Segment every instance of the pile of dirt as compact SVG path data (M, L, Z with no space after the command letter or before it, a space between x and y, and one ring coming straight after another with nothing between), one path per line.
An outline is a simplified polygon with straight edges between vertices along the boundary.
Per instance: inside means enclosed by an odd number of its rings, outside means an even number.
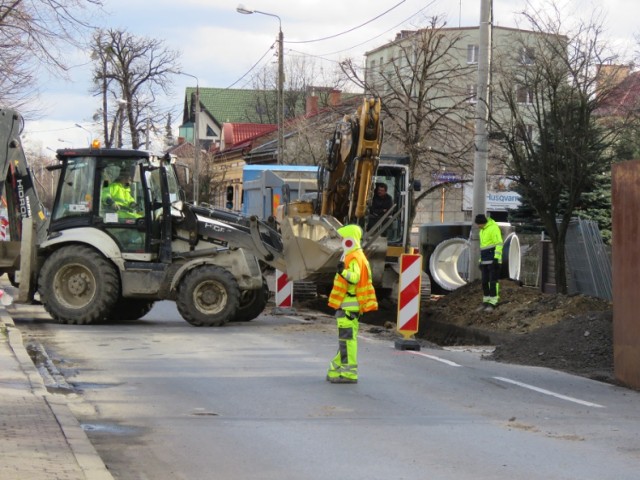
M545 294L534 288L521 286L518 282L502 280L500 293L501 303L493 312L478 311L483 299L480 282L472 282L444 296L434 297L422 305L419 331L415 336L419 341L441 346L460 345L495 345L495 350L488 358L502 362L545 367L561 370L599 380L613 382L612 306L610 302L582 295ZM379 310L365 315L362 321L371 326L368 330L388 335L395 327L397 313L395 303L381 300ZM307 302L307 307L331 313L326 306L326 297Z
M613 352L612 303L601 299L582 295L545 294L536 289L520 286L517 282L501 281L501 302L498 308L492 312L477 311L482 298L481 284L476 282L466 285L447 295L429 303L422 311L421 322L425 325L416 336L429 338L433 335L428 331L430 324L436 331L446 329L446 325L458 327L474 336L496 346L491 359L504 362L552 368L603 381L613 381ZM461 344L469 340L463 336Z

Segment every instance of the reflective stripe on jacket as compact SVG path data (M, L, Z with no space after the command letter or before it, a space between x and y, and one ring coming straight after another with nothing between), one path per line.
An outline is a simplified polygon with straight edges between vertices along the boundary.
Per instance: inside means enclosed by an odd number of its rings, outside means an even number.
M348 253L345 257L345 270L341 273L337 273L334 278L333 287L329 297L329 301L328 305L332 308L336 309L340 308L346 311L353 311L366 312L378 310L378 305L371 279L371 273L369 264L362 250L359 248Z
M489 218L485 226L479 230L480 244L480 264L491 264L496 258L501 264L502 260L503 241L501 232L499 227L493 219Z

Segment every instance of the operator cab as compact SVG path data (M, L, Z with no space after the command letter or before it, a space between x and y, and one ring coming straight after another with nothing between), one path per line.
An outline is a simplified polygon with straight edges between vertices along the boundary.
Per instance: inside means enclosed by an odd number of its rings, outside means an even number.
M373 184L375 187L373 195L376 195L375 191L379 185L385 185L387 190L387 194L391 197L393 206L391 213L383 223L391 222L387 228L382 232L382 236L386 237L388 245L397 246L403 245L406 239L408 228L409 215L408 208L408 191L407 187L409 183L407 167L402 165L382 165L378 167L373 178ZM371 231L378 220L372 212L369 212L369 216L367 224L367 231Z
M127 254L143 254L146 260L153 258L158 252L160 242L161 218L164 211L163 192L167 193L168 202L177 202L180 198L179 186L169 159L155 156L143 151L111 149L65 149L57 151L57 157L60 161L61 177L55 199L50 222L50 234L72 228L90 227L98 229L114 239L125 257L133 257Z

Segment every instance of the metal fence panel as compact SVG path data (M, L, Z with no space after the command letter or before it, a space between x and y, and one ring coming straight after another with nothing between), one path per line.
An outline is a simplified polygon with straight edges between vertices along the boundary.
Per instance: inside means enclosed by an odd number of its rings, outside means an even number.
M566 239L565 250L568 272L568 292L573 293L579 293L612 301L613 297L612 286L612 280L611 259L596 222L575 218L570 221Z

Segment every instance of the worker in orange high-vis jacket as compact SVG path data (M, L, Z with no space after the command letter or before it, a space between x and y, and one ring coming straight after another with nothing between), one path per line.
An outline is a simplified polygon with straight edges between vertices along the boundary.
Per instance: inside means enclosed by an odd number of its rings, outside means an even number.
M361 247L362 229L356 225L345 225L337 230L343 239L342 244L344 252L338 265L328 305L336 310L335 316L337 321L338 335L338 352L331 361L326 379L332 383L357 383L358 379L357 346L357 337L359 326L359 320L364 313L377 310L378 306L374 288L371 279L371 269L368 261Z

